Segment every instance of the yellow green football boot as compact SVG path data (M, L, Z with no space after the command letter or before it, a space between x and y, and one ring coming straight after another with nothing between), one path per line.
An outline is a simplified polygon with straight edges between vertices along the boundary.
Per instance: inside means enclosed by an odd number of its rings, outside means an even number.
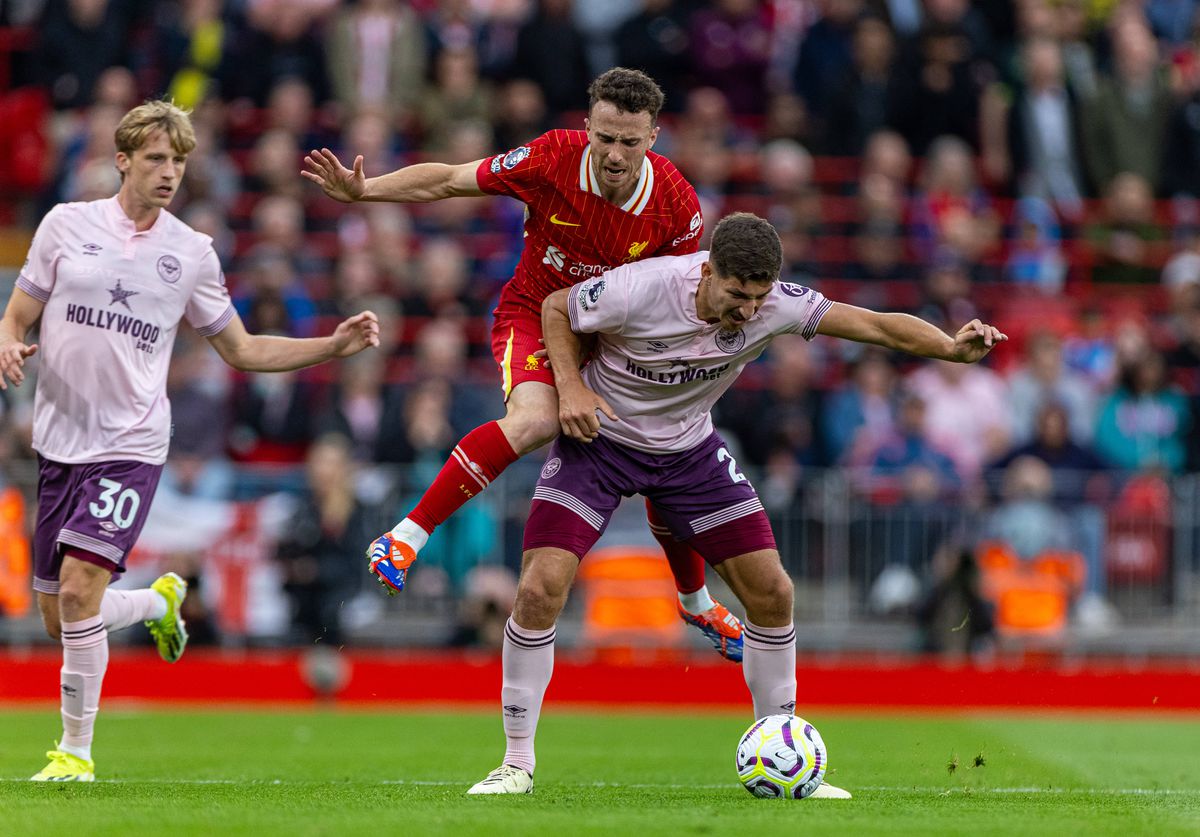
M171 571L157 578L150 587L163 596L167 604L167 612L159 619L144 622L156 643L159 654L167 663L174 663L183 655L188 639L185 623L181 615L181 607L187 593L187 583L179 576Z

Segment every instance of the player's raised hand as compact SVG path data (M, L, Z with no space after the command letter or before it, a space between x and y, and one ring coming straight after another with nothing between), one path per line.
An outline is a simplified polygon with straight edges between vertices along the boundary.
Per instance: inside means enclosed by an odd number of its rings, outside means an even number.
M305 169L301 171L302 175L322 188L326 195L341 202L351 203L360 199L364 193L366 180L363 168L363 157L360 155L355 158L352 170L344 167L338 157L326 147L319 150L312 150L304 159Z
M341 358L356 354L368 347L378 347L380 343L380 330L378 318L373 311L365 311L346 319L339 324L331 337L334 349L333 356Z
M9 380L15 386L19 386L25 379L23 368L25 359L34 355L38 349L37 344L29 345L15 341L0 348L0 390L7 390Z
M588 443L599 434L600 422L596 412L601 412L612 421L619 421L618 417L604 398L585 386L559 387L559 414L561 430L567 436L578 441Z
M959 329L955 336L954 355L952 359L956 361L970 363L976 362L988 354L997 344L1008 340L1008 336L993 326L983 323L978 319L974 319Z

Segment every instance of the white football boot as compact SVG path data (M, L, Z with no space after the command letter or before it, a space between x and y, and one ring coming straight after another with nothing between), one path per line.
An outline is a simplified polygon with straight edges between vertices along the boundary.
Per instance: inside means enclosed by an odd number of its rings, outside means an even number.
M467 791L467 795L498 794L531 794L533 790L533 783L532 776L523 769L505 764L490 772L486 778L473 786Z

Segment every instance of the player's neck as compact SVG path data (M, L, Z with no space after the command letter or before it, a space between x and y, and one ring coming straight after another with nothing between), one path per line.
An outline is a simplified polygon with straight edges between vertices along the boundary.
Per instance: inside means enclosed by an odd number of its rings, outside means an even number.
M634 179L628 186L622 187L618 190L607 190L602 184L600 187L600 195L607 201L619 207L624 205L632 196L638 184L638 179Z
M707 303L708 284L710 280L707 276L702 278L697 289L694 298L695 310L696 318L703 322L710 323L717 322L719 319Z
M118 203L124 213L134 224L137 231L143 232L151 228L157 222L162 207L147 205L136 199L132 193L123 188L118 193L117 197Z

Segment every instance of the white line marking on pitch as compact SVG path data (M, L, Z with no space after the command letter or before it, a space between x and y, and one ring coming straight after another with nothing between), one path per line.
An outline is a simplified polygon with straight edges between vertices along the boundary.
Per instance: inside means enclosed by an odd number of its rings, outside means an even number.
M980 787L960 786L951 788L887 786L847 786L848 790L856 792L895 792L942 795L952 793L975 794L1084 794L1122 796L1140 796L1199 795L1200 790L1188 789L1009 787ZM100 784L134 785L140 784L215 785L278 786L323 785L352 785L367 784L351 780L331 781L292 781L261 779L221 779L110 778L94 780ZM693 790L719 790L738 786L734 782L704 784L587 782L548 782L552 786L585 788ZM470 787L471 781L414 780L396 779L375 783L384 786L447 787ZM0 777L0 783L29 782L26 778Z

